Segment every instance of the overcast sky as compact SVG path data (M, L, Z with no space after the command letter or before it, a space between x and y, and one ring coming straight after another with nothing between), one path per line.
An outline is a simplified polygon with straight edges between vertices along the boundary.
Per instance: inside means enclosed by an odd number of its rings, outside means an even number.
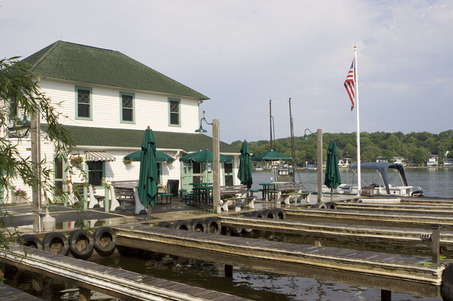
M319 128L324 132L347 133L356 131L355 111L350 112L350 102L343 84L352 61L354 44L358 47L360 114L360 130L368 132L383 131L404 133L425 131L437 133L453 128L453 1L449 0L348 0L316 1L294 0L196 0L94 1L0 0L0 59L15 56L26 57L58 40L117 50L209 97L201 106L208 120L220 119L221 140L228 142L246 139L250 141L269 139L269 100L272 100L272 110L277 138L290 136L288 98L292 98L292 109L295 136L302 136L306 127L314 132Z

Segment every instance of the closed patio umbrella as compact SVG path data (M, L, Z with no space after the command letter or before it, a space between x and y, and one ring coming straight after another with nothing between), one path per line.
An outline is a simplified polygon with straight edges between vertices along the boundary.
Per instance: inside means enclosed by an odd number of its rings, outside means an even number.
M158 191L157 187L158 177L157 167L155 139L152 130L148 127L145 132L142 144L139 183L139 194L140 200L144 207L153 206L157 201L157 195ZM150 213L150 209L148 212Z
M250 189L252 185L253 181L252 180L252 166L251 159L248 142L244 140L242 144L240 152L241 152L240 158L240 161L238 173L238 178L241 182L241 184L246 185L248 189Z
M324 184L331 189L331 196L332 194L333 189L337 188L341 183L341 178L339 168L338 166L337 153L336 141L331 141L328 148L327 153L327 158L325 176Z

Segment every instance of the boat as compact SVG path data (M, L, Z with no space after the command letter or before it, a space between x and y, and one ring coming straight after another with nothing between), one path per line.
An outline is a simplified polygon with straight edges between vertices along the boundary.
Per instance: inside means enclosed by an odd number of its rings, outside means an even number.
M362 187L362 192L361 194L366 196L383 195L419 197L424 195L421 188L408 185L404 170L404 166L400 163L380 162L361 163L361 169L376 170L379 174L382 181L382 185L373 183L368 186ZM357 194L357 185L351 184L340 184L336 191L341 194ZM402 184L399 186L394 186L389 183L388 170L390 169L394 169L398 171ZM355 164L350 166L351 169L357 169L357 165Z

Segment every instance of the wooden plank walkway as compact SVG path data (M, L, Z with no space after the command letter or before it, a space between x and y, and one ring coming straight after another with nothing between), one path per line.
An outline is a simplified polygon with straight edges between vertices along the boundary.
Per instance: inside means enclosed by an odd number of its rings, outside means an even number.
M420 235L429 235L433 232L427 229L382 227L359 225L352 225L336 223L307 222L296 220L266 219L268 218L251 218L228 216L221 216L219 219L221 226L244 228L267 231L305 235L310 235L318 237L333 237L346 240L350 239L366 241L376 241L394 243L402 243L406 245L409 243L421 243L421 239ZM441 245L453 249L453 232L440 231L440 241Z
M45 276L60 278L66 281L70 281L80 287L101 292L107 295L127 300L212 300L216 301L233 300L237 301L248 300L243 298L211 290L195 287L180 283L164 280L141 274L120 269L108 267L91 262L50 253L42 250L30 249L25 250L14 243L11 247L11 252L4 252L0 253L0 257L7 263L23 269L38 273Z
M397 204L375 203L346 203L340 202L336 204L337 209L345 209L360 210L375 211L392 212L413 213L417 213L443 215L453 215L453 204L449 205L439 205L419 204L401 203Z
M285 210L287 219L291 219L309 221L314 221L332 223L336 223L357 224L379 226L383 225L400 227L421 228L430 228L434 225L439 225L446 230L453 230L453 217L446 215L424 214L415 214L392 212L381 212L353 210L339 210L341 209L332 210L308 208L289 208Z
M405 255L390 254L367 251L359 251L348 249L333 248L287 243L203 233L157 227L146 224L120 225L114 227L117 233L117 244L124 246L142 249L150 251L236 266L286 275L299 276L352 284L392 291L434 297L439 297L442 278L442 273L449 261L444 260L438 265L429 263L430 259Z

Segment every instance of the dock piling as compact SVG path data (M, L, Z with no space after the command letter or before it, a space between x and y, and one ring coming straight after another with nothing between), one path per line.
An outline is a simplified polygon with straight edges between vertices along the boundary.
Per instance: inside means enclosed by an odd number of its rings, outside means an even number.
M439 264L440 260L440 245L439 241L440 235L440 225L433 225L432 227L433 231L431 236L432 244L432 262L435 264Z

